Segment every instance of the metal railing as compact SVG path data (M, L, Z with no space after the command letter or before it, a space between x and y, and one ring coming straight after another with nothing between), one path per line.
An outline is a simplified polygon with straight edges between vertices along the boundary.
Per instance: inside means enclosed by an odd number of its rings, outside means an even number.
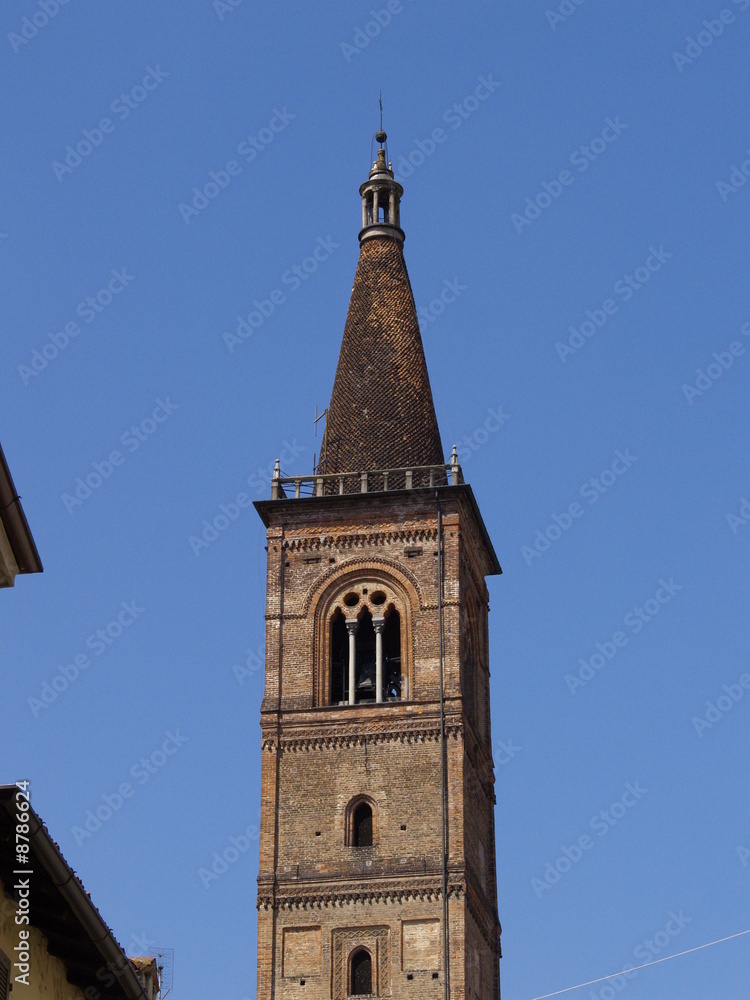
M464 480L455 447L450 462L443 465L344 473L314 474L306 476L282 476L278 459L276 462L271 483L271 499L275 500L342 495L377 493L398 490L409 490L463 484Z

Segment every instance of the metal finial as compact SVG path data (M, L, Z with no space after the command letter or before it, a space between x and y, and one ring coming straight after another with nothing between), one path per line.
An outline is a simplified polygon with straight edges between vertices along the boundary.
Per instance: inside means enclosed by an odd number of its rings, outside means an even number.
M375 137L376 140L382 147L387 139L387 135L383 128L383 115L382 94L382 90L379 97L380 119L380 128Z

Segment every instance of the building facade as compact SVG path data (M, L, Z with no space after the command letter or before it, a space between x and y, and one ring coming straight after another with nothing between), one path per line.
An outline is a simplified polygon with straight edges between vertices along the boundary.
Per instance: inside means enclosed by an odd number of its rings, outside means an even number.
M0 785L0 1000L23 997L27 1000L156 1000L159 993L159 974L153 957L128 959L83 886L62 855L39 816L29 804L25 781L14 785Z
M329 410L321 460L313 475L286 479L274 473L271 499L255 504L267 528L266 682L261 712L262 782L259 890L258 1000L318 999L357 996L457 1000L498 1000L500 951L494 843L494 785L489 708L488 593L485 578L501 571L470 486L464 483L455 451L445 463L412 292L404 260L400 210L402 187L395 181L381 130L376 162L362 187L360 253Z

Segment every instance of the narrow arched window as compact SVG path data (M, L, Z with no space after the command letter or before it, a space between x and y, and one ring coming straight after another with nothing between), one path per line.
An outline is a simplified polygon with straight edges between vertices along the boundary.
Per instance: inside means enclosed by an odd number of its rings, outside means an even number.
M376 700L376 638L372 616L369 611L364 611L359 620L356 635L356 703Z
M349 996L372 996L372 959L370 954L366 949L361 949L352 955L350 971L350 983Z
M401 647L400 614L393 608L386 616L383 637L384 693L385 700L400 700L402 696Z
M373 844L373 816L371 807L368 803L362 802L355 809L352 819L352 844L356 847L371 847Z
M335 705L348 701L348 637L345 619L341 611L337 609L331 621L331 704Z

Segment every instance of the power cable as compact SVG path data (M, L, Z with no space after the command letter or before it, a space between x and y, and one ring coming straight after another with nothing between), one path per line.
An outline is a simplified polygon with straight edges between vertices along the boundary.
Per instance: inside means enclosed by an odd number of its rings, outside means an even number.
M745 935L750 934L750 929L695 947L682 952L653 961L634 968L627 968L626 973L633 972L683 956ZM550 993L533 998L533 1000L547 1000L547 998L553 997L605 981L624 974L623 969L616 973Z

